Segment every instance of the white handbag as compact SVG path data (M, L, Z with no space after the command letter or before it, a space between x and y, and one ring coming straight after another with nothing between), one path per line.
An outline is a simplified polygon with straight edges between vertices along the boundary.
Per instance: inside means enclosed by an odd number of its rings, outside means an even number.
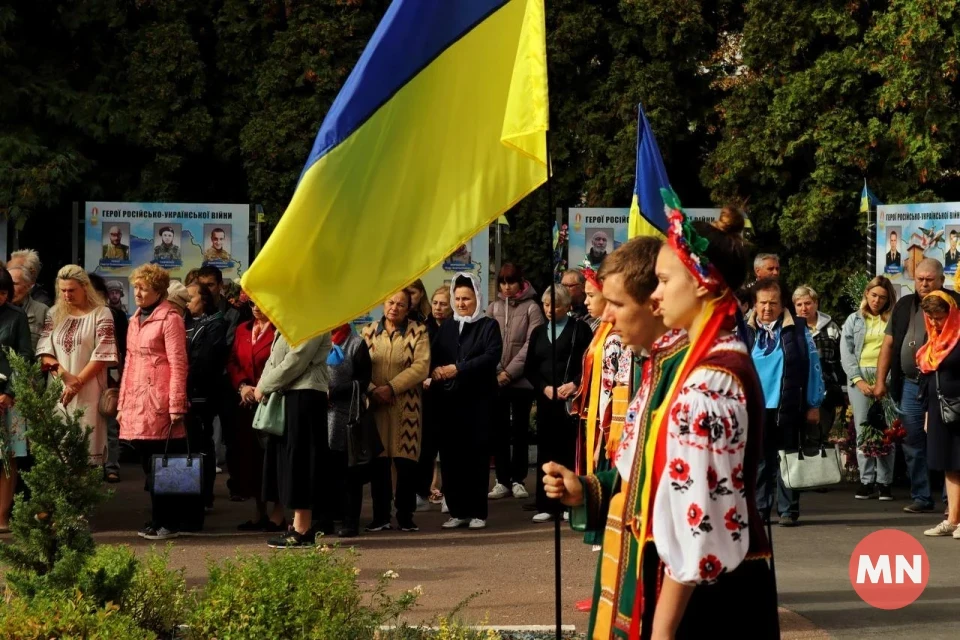
M792 490L820 488L840 483L842 478L840 458L838 449L835 445L828 448L821 443L818 453L812 455L806 454L801 450L788 452L784 450L779 451L780 474L785 487Z

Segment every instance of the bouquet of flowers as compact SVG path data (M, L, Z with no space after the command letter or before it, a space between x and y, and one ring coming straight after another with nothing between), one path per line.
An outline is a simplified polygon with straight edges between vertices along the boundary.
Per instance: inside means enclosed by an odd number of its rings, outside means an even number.
M901 442L906 436L906 431L902 424L901 420L897 417L892 423L883 433L884 437L884 441L893 444Z
M893 450L893 443L885 436L885 432L878 429L868 421L861 424L861 433L857 439L858 449L865 457L882 457L887 455Z

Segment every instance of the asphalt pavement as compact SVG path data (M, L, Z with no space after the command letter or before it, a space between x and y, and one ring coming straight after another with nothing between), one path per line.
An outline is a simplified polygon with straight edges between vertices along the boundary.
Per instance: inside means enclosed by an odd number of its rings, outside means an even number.
M960 554L960 542L951 538L925 538L921 532L938 521L938 514L912 515L901 511L908 502L906 489L899 489L896 502L853 500L853 486L822 493L806 493L802 495L800 527L773 529L775 554L784 638L825 638L900 637L954 638L960 630L960 598L956 591ZM408 617L411 622L428 622L464 604L460 616L470 623L506 626L554 624L554 525L531 523L532 513L521 509L522 501L508 498L490 503L489 527L484 531L440 530L445 517L437 506L414 517L421 531L412 533L393 531L361 535L343 544L360 552L355 560L362 580L371 583L388 569L400 575L392 584L395 589L423 588L420 604ZM882 528L902 529L920 540L930 557L931 577L924 593L914 604L897 611L876 610L862 601L851 587L847 567L853 549L864 536ZM176 539L172 544L171 563L184 567L189 584L198 586L205 580L208 563L232 557L238 552L270 554L264 534L238 534L234 527L251 516L252 504L228 501L224 474L217 481L215 510L208 515L204 533ZM115 494L92 520L98 544L127 544L142 552L151 545L134 534L147 518L148 502L141 471L137 465L124 465L122 483L111 486ZM598 555L564 524L561 528L561 623L586 631L587 614L576 611L573 603L590 595ZM369 520L371 514L368 494L362 521ZM749 615L749 603L745 603L744 615Z

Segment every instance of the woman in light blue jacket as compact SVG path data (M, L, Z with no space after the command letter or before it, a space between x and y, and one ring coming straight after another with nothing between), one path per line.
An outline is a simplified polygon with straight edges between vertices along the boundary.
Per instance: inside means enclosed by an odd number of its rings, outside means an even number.
M879 275L867 284L859 310L850 315L844 324L841 339L841 362L848 380L848 394L853 411L858 440L870 408L876 400L873 391L881 346L883 342L890 313L896 301L896 295L889 279ZM883 501L893 500L890 487L893 478L894 458L893 452L882 457L866 457L858 449L857 454L860 476L860 485L855 495L855 499L868 499L876 497Z

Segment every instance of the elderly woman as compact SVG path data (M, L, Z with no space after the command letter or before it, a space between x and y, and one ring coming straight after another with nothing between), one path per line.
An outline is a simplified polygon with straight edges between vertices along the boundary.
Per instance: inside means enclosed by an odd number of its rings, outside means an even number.
M530 413L534 397L533 387L523 374L531 335L534 329L544 323L543 315L537 302L536 292L530 283L524 279L522 269L514 263L504 263L498 276L499 296L487 309L487 316L496 320L502 337L503 349L497 373L498 392L495 404L493 446L496 468L496 483L487 496L491 499L498 499L511 495L515 498L524 499L530 497L524 485L528 470L528 446Z
M213 490L216 477L216 453L213 436L214 430L214 418L218 415L222 376L229 351L227 336L228 325L211 292L196 282L187 288L192 300L187 305L187 316L185 326L188 344L188 397L190 405L188 417L188 427L191 446L204 456L203 494L206 509L213 508Z
M0 373L5 377L0 383L0 411L4 415L0 418L6 422L9 438L0 454L6 459L0 462L0 533L9 533L9 521L17 480L17 458L27 457L27 448L25 427L19 415L13 407L14 399L11 381L12 371L7 355L7 349L11 349L20 356L28 360L32 359L34 350L31 344L29 325L26 316L13 305L14 293L14 284L10 274L0 266Z
M876 380L876 371L888 321L896 300L896 294L890 280L882 275L871 280L866 286L859 309L848 317L843 326L840 353L844 371L849 381L848 392L858 438L863 429L862 425L867 422L869 409L877 400L873 391ZM881 457L865 457L858 449L857 454L860 477L860 485L854 497L863 500L877 497L885 502L893 500L890 486L893 480L895 456L893 452ZM824 368L825 382L827 376Z
M118 352L112 313L105 305L105 301L94 289L85 271L77 265L67 265L57 273L57 300L43 329L36 351L45 369L60 377L64 385L60 406L69 413L79 409L83 409L82 425L91 429L89 449L91 465L104 465L107 447L107 426L105 418L99 412L99 400L107 386L107 368L118 362Z
M488 487L489 469L490 421L497 393L496 370L501 359L502 341L496 320L484 316L479 281L470 273L460 273L454 278L451 288L454 305L454 317L442 326L432 347L432 369L430 389L435 395L438 414L448 420L448 428L442 429L440 443L441 467L446 504L451 518L441 526L449 529L467 526L471 529L485 529L488 513L486 492Z
M370 383L372 365L367 345L348 323L334 330L332 337L333 346L327 361L330 368L330 403L328 411L329 444L337 466L338 495L342 497L343 521L338 537L356 537L359 533L359 521L362 502L362 492L370 460L366 459L363 452L353 450L351 443L357 444L358 439L351 440L352 435L364 437L360 419L367 409L366 391ZM351 434L352 429L360 429L360 433Z
M312 520L316 513L321 533L333 533L331 502L335 485L334 472L327 436L327 418L329 379L327 360L331 347L330 333L322 334L293 347L278 331L274 336L270 354L254 393L255 402L266 403L270 394L282 393L284 409L283 434L269 436L264 466L263 501L274 502L294 512L293 526L288 532L268 541L270 548L304 548L313 546L316 535ZM270 518L274 525L282 525L283 512L278 508Z
M29 292L29 296L33 299L49 308L53 305L53 301L44 289L37 281L42 268L42 264L38 253L35 249L22 249L12 252L9 260L6 266L8 270L18 267L23 267L27 272L32 283Z
M13 280L14 290L13 296L9 302L23 310L27 317L31 336L31 342L35 350L49 313L49 307L31 297L30 293L35 284L33 272L25 266L21 265L9 267L9 273Z
M368 324L361 332L369 350L372 363L372 375L368 393L374 407L377 425L384 451L373 463L372 474L373 520L365 529L370 532L392 529L391 502L394 492L391 476L391 466L395 467L397 480L395 500L400 531L418 531L412 515L416 507L416 474L421 436L422 405L421 401L422 383L427 378L430 361L430 344L426 327L408 316L412 307L411 295L407 289L388 297L384 305L384 316L380 322Z
M262 485L264 450L260 443L259 436L252 426L256 405L254 391L260 379L270 353L276 329L271 322L255 304L251 303L252 319L237 326L234 339L226 365L230 386L236 392L225 401L235 406L230 427L233 431L231 445L227 450L227 465L230 475L228 486L232 497L239 500L255 499L255 517L237 527L241 531L259 531L278 532L285 529L281 510L278 516L279 525L273 525L267 516L266 505L262 499Z
M423 422L420 454L417 472L417 511L430 510L430 503L437 504L442 502L443 496L438 487L439 476L436 461L439 450L441 417L436 410L435 391L430 390L430 379L424 380L423 405ZM452 315L451 296L449 287L440 287L433 294L431 301L431 313L426 322L431 345L431 350L440 328Z
M819 295L813 288L807 285L802 285L794 291L792 298L797 317L804 319L819 355L826 394L824 401L820 408L820 437L826 439L835 422L837 408L843 405L843 387L845 380L840 354L841 330L829 315L819 311Z
M566 401L574 397L581 379L583 357L592 340L593 332L588 324L569 315L571 307L571 297L566 288L555 286L543 293L542 301L547 323L536 327L532 333L527 351L524 375L532 384L536 395L537 417L538 480L536 488L536 513L532 521L539 523L548 522L558 516L561 510L557 503L549 501L544 491L543 467L546 462L553 461L570 468L574 468L577 439L577 423L566 407ZM551 296L555 296L555 308Z
M188 446L183 418L188 411L187 384L187 341L183 318L166 299L169 282L168 271L150 263L134 270L130 277L137 309L130 321L127 339L127 358L121 384L117 420L120 425L120 438L131 442L140 455L142 465L148 479L147 488L151 493L152 511L151 520L138 534L153 541L177 537L183 528L193 529L202 527L204 514L202 496L187 497L154 495L150 485L152 456L167 451L171 453L186 453Z
M926 405L925 430L927 434L928 465L930 470L945 472L948 511L944 521L923 533L928 536L951 536L960 540L960 351L957 347L960 336L960 312L954 299L947 291L939 290L926 295L920 303L924 316L927 341L917 352L916 361L922 376L921 395Z

